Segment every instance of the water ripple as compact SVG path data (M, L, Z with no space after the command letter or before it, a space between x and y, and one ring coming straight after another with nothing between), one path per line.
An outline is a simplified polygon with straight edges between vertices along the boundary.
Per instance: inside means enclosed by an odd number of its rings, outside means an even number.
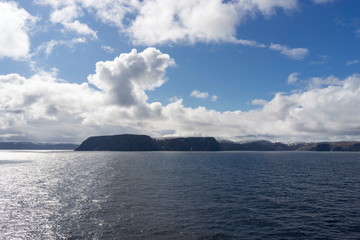
M195 239L360 239L360 175L360 154L354 153L248 152L199 153L171 152L162 153L87 152L1 151L0 156L0 239Z

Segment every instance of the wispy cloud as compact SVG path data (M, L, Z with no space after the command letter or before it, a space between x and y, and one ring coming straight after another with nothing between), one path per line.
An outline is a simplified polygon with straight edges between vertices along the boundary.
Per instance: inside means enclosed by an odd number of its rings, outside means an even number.
M193 90L190 94L190 96L198 99L204 99L211 98L209 99L213 102L216 102L218 100L218 96L215 95L211 95L207 92L202 92L197 90Z
M287 79L287 83L289 84L292 84L298 81L298 77L300 73L298 72L294 72L290 74L289 75Z
M351 60L346 63L347 66L354 65L355 64L359 64L360 62L360 60L356 59L355 60Z
M65 46L70 48L74 48L77 44L85 43L87 39L83 38L74 38L70 40L52 40L44 43L38 47L35 53L35 55L41 53L39 52L44 52L46 56L49 56L52 52L55 47L60 46Z
M319 4L324 4L334 2L334 0L311 0L314 2L312 3Z
M360 29L359 29L355 31L356 36L359 38L360 38Z
M104 45L102 45L101 48L102 49L106 52L111 54L112 53L116 50L110 46Z
M331 58L327 55L319 55L317 58L319 59L315 60L314 60L309 63L312 65L324 65L329 63L330 59Z
M218 100L218 96L216 95L212 95L211 97L211 101L214 102L216 102Z
M283 55L294 60L301 60L305 58L309 53L309 50L306 48L289 48L288 46L277 44L271 43L269 47L270 50L278 51Z
M233 43L245 46L256 47L261 48L265 48L266 46L265 44L259 43L253 40L237 39L232 39L234 40L230 40L230 42L234 42Z
M190 94L190 96L196 98L200 99L204 99L208 97L209 97L209 93L207 92L201 92L197 90L193 90Z
M81 35L89 36L97 40L97 33L86 24L82 23L78 20L83 14L82 10L80 6L76 4L76 1L65 1L67 2L56 0L52 1L48 0L36 0L36 4L49 5L53 8L53 10L50 16L50 21L55 24L62 24L65 30L74 32Z

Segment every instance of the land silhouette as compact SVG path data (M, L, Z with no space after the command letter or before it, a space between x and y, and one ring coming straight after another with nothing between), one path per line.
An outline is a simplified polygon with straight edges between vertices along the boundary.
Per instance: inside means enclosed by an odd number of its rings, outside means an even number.
M272 142L263 140L247 142L242 143L229 141L219 141L212 137L196 137L156 139L146 135L122 134L123 135L101 136L96 136L90 137L83 142L79 147L74 150L79 151L360 151L360 142L330 142L308 143L297 143L289 144L278 142Z
M265 140L242 142L238 142L223 140L218 140L213 137L182 137L156 139L146 135L124 134L119 135L97 136L90 137L80 144L64 143L53 144L49 143L21 142L0 142L0 149L6 150L64 150L87 151L319 151L323 152L334 151L341 151L360 152L360 141L319 142L309 142L291 143L273 142Z

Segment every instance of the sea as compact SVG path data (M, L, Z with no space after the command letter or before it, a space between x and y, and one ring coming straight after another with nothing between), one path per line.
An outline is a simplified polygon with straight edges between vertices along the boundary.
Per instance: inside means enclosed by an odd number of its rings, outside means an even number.
M10 151L0 151L0 239L175 239L314 239L360 239L360 153L328 152L145 152L84 152L62 151Z

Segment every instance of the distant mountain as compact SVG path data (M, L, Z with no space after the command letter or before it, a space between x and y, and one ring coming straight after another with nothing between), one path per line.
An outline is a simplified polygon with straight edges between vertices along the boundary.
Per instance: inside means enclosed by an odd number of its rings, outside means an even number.
M294 147L289 146L289 145L278 142L273 143L273 142L262 140L258 141L256 141L241 143L234 142L228 141L224 141L220 143L223 151L285 151L296 150L292 148Z
M346 142L328 142L312 143L308 143L298 147L297 150L317 151L360 151L360 142L353 141L350 141Z
M75 144L57 144L43 143L23 142L0 142L0 149L7 150L73 150L75 149L79 146Z
M224 141L218 142L214 137L194 137L180 138L158 139L154 139L146 135L122 134L124 135L102 136L96 136L90 137L83 142L79 147L74 150L79 151L360 151L360 142L333 142L311 143L305 143L287 144L279 142L272 142L263 140L241 143L229 141Z

